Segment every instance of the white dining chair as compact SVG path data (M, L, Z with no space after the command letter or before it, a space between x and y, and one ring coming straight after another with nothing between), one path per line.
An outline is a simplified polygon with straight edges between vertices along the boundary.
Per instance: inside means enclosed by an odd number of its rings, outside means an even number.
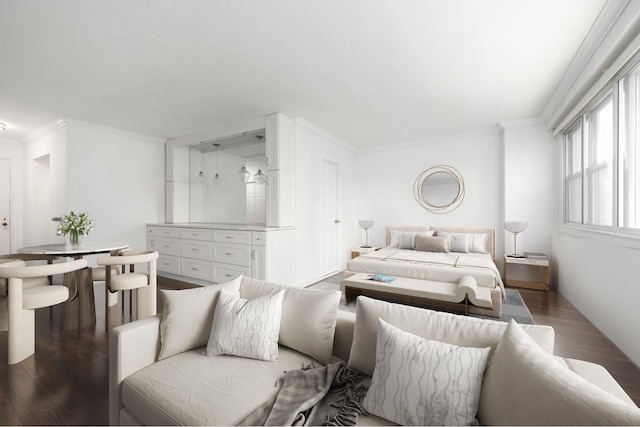
M105 269L105 323L107 330L109 324L108 315L109 309L108 302L110 293L136 290L137 314L138 319L152 316L157 314L157 260L159 256L157 251L137 250L122 250L116 255L98 257L97 264L101 266L129 266L117 275L111 275L111 269ZM147 272L136 271L135 266L141 264L147 264ZM124 297L122 302L124 306Z
M43 265L28 266L21 260L15 260L0 264L0 279L7 279L7 296L1 298L6 298L8 317L8 364L14 364L20 362L35 352L35 309L56 305L69 300L70 294L69 290L66 286L58 285L49 285L46 279L46 284L27 288L23 287L24 282L34 278L39 278L68 273L87 267L87 260L80 259L68 262Z

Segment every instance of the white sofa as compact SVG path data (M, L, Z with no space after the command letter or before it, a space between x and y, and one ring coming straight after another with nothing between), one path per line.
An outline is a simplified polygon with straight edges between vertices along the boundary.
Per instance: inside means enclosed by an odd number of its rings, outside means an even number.
M482 382L476 386L481 395L476 403L480 424L640 424L640 410L606 370L597 364L553 356L554 332L551 327L534 325L513 326L504 322L480 319L406 306L359 297L356 314L337 310L339 293L283 287L243 277L237 288L240 297L250 300L284 289L277 361L265 361L229 355L204 356L203 352L213 315L208 312L213 289L164 292L166 313L113 328L110 337L110 424L119 425L235 425L278 392L277 384L286 371L299 369L313 361L318 366L339 360L348 361L348 365L375 377L376 363L382 363L380 348L376 349L376 338L381 318L411 338L462 347L488 348L489 358ZM372 415L361 415L357 424L368 425L393 425L393 420ZM515 339L506 344L508 331L525 331L528 342L522 343ZM431 369L431 365L423 360L419 367ZM510 352L523 350L519 357Z

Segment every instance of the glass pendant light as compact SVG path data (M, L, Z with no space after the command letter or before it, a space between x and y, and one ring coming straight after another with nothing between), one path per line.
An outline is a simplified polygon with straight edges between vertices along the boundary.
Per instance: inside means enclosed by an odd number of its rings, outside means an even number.
M216 143L212 145L217 148L216 149L215 151L216 153L215 159L216 163L216 167L215 171L214 182L215 184L219 184L221 181L221 177L218 172L218 152L220 145L221 144Z
M248 182L251 175L246 168L244 164L243 164L239 172L238 172L243 182Z
M266 182L267 178L267 177L261 170L260 166L261 146L261 141L263 137L262 135L257 135L256 137L259 141L259 167L258 171L254 176L254 178L257 184L262 184Z

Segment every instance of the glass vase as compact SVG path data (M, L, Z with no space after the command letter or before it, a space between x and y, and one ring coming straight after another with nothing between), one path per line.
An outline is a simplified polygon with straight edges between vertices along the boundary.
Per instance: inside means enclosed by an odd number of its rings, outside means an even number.
M69 238L69 243L71 247L76 248L80 246L82 242L82 236L80 233L76 233L70 232L68 236Z

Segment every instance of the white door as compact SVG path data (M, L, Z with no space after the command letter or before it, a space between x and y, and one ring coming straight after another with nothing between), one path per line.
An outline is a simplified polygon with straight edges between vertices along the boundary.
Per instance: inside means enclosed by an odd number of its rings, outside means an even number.
M11 183L10 178L10 159L0 159L0 254L6 254L11 252L10 199L10 187Z
M338 240L339 224L338 193L338 164L325 160L323 164L324 210L324 263L323 274L327 275L338 271Z

